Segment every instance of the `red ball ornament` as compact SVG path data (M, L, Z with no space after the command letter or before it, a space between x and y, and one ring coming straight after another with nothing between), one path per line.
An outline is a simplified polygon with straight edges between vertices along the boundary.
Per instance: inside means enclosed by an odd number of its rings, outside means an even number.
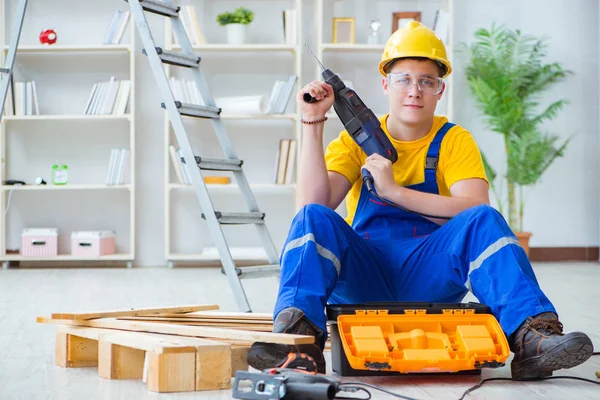
M57 35L55 31L51 29L47 29L47 30L42 31L39 38L40 42L45 45L49 45L54 44L57 40Z

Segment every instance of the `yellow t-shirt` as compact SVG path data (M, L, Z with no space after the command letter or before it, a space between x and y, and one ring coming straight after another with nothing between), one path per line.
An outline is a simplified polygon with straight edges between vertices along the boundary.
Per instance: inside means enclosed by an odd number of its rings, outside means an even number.
M441 144L436 175L440 195L450 196L449 188L458 181L473 178L481 178L487 181L481 156L478 146L470 133L459 125L455 125L446 134ZM362 187L361 168L364 164L367 156L345 130L328 145L325 155L327 170L337 172L343 175L353 184L346 198L347 214L346 221L351 225L357 207ZM386 124L388 114L379 118L382 128L398 152L398 159L393 165L393 172L396 183L401 186L406 186L424 182L425 163L428 149L438 130L449 120L445 117L435 116L431 130L425 137L411 142L398 141L390 136Z

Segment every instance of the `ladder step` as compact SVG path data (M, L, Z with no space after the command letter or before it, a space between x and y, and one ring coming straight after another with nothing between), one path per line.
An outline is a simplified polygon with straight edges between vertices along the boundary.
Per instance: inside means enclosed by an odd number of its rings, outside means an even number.
M221 108L209 106L205 106L185 103L178 101L174 101L176 106L181 115L201 118L220 119ZM166 108L164 103L160 103L162 108Z
M280 275L281 268L279 264L271 264L273 265L254 266L239 268L241 267L235 267L236 274L239 278L243 278L247 279L254 278L260 278L278 276ZM221 272L224 276L226 274L224 268L221 268Z
M243 160L233 159L223 159L207 158L195 156L195 160L199 168L203 170L228 171L241 171L242 169ZM185 165L185 161L182 156L181 160Z
M159 57L163 63L181 67L198 68L200 63L201 57L195 56L190 56L184 53L165 50L160 47L156 47L156 51ZM147 55L146 51L144 48L141 52L145 55Z
M264 224L264 218L265 214L261 212L238 213L228 212L224 212L214 211L218 221L222 224ZM204 212L202 213L202 218L206 220Z
M10 71L10 69L8 68L0 68L0 73L9 73Z
M157 14L170 17L178 17L179 15L178 13L180 9L178 5L167 4L161 1L153 0L139 0L140 3L145 11L151 12Z

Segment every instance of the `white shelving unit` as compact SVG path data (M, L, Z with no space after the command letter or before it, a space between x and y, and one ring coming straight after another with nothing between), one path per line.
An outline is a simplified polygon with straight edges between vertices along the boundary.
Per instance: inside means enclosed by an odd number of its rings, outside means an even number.
M393 2L376 0L316 0L315 13L317 42L315 52L326 68L330 68L344 79L352 81L354 88L366 104L378 115L387 114L387 101L381 89L381 76L377 69L385 43L392 32L392 16L394 12L407 12L416 11L421 12L421 22L432 29L436 10L441 9L449 14L448 37L446 48L451 64L453 60L453 44L452 24L454 9L453 0L402 0ZM333 18L355 17L355 43L332 43ZM452 121L453 109L453 73L445 81L447 85L446 92L438 106L438 113L445 115ZM369 30L369 21L378 18L383 23L379 31L379 44L367 44L367 37ZM322 79L320 66L315 62L315 79ZM338 116L332 110L329 116L334 119ZM338 127L343 130L341 123Z
M125 11L129 7L120 0L96 0L77 3L65 0L51 2L29 2L16 58L14 80L36 80L41 115L18 116L4 115L0 128L1 182L10 179L25 180L26 186L1 185L0 191L0 259L6 268L9 262L68 262L87 261L110 262L121 261L131 268L135 256L135 236L136 228L135 205L135 24L130 20L121 44L109 45L101 44L114 12L118 9ZM129 113L124 115L84 115L85 104L95 82L108 81L111 75L130 80ZM70 254L69 242L70 230L116 230L117 254L98 257L75 257ZM54 227L59 228L59 255L55 257L25 257L11 252L20 247L21 228ZM125 185L105 185L109 165L110 147L118 147L109 141L115 137L130 150ZM6 58L16 2L0 0L0 54L3 63ZM60 150L61 158L55 163L71 165L71 161L81 169L69 172L69 182L65 185L52 185L50 177L52 163L46 164L53 156L52 150ZM30 153L44 156L43 160L28 158L31 140L27 135L37 135L52 145L49 149L36 149ZM58 35L57 43L52 45L39 45L38 33L47 28L55 29ZM97 207L118 209L111 221L102 221L102 216L94 216ZM48 184L36 186L32 183L36 175L44 178ZM112 229L107 223L119 223L119 229ZM11 145L19 150L18 154L11 150ZM56 80L65 85L59 88ZM102 133L101 137L96 136L99 129Z
M206 43L192 47L201 58L200 67L205 75L213 97L263 94L267 99L274 81L295 74L298 78L285 114L228 114L225 109L220 117L225 120L228 133L238 157L244 161L243 167L261 211L265 213L267 226L278 250L283 245L291 220L297 211L295 201L295 184L274 184L272 178L280 139L295 139L299 145L300 128L299 107L294 98L302 82L302 0L252 1L222 2L215 0L191 0L185 4L194 6ZM168 117L165 111L164 142L165 216L165 257L170 267L176 262L217 262L220 258L212 243L209 232L200 216L201 210L190 186L179 184L168 152L170 144L178 147ZM267 260L253 226L223 228L235 261L250 261ZM225 11L232 11L240 5L255 11L255 19L248 27L248 38L243 45L226 44L226 29L215 24L216 16ZM201 157L222 158L222 152L216 143L216 135L209 121L184 118L194 151ZM246 212L237 184L207 184L216 210L229 206L226 211ZM282 12L287 9L296 9L297 44L286 44L274 23L282 21ZM165 24L165 48L177 51L181 46L175 45L168 20ZM185 78L180 68L165 66L166 75ZM247 135L253 135L254 140L249 140ZM241 233L230 233L239 228Z

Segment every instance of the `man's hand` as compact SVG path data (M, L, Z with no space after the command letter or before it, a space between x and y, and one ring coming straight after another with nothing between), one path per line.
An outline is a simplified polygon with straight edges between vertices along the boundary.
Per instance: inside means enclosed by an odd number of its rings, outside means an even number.
M391 161L378 154L371 154L366 160L365 164L362 168L367 169L373 177L377 193L384 198L398 186L394 179Z

